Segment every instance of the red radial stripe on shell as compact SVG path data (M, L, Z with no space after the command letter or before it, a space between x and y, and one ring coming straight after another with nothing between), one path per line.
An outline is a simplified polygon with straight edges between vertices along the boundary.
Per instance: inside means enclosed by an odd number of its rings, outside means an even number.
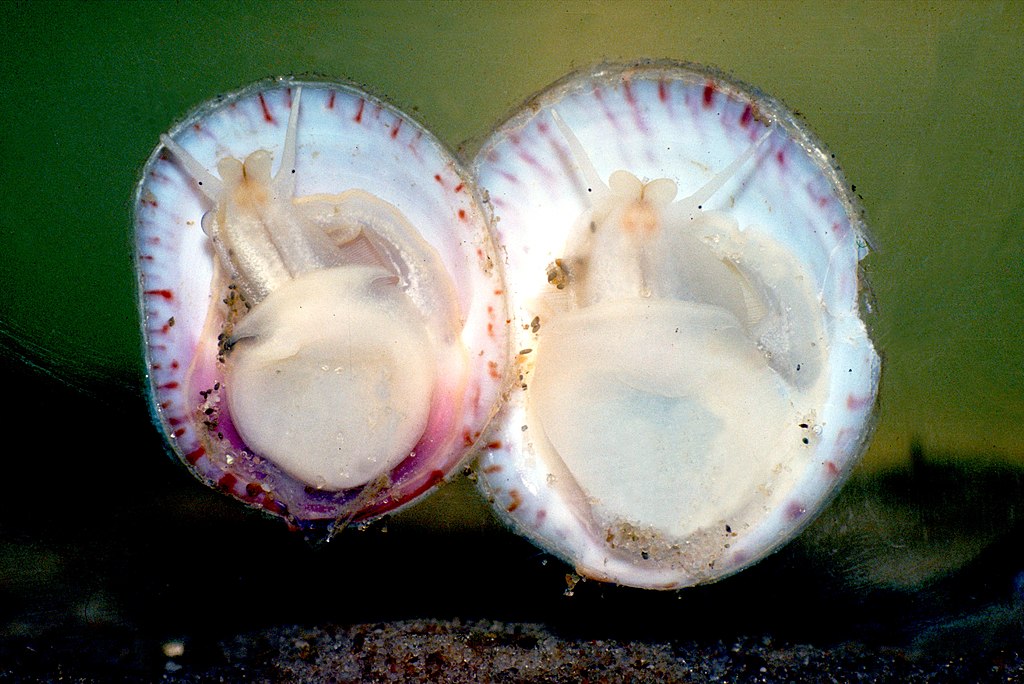
M199 446L194 450L185 455L186 460L189 464L194 466L200 458L201 458L206 454L204 446Z
M266 102L262 93L260 93L258 97L262 110L265 121L269 123L276 123L275 119L272 114L267 103Z
M713 104L716 88L714 83L709 81L705 85L702 97L705 108L710 108Z
M745 127L749 126L753 119L753 110L751 105L747 104L744 109L740 117L739 122L741 126Z
M861 410L871 403L873 397L870 395L860 397L850 394L847 398L846 404L848 409L852 411L857 411Z
M637 101L633 91L631 82L625 79L623 86L624 95L627 103L630 107L637 129L645 133L649 132L649 128L646 121L643 116L643 112Z
M807 508L798 502L794 501L788 504L786 508L786 515L790 520L794 521L802 517L806 512Z

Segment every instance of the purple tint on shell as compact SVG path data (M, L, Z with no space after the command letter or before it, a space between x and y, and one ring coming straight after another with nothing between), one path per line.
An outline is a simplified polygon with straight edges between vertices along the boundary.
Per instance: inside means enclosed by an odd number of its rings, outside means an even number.
M213 204L177 156L161 145L151 155L137 190L135 208L137 269L152 413L174 452L198 478L242 500L287 518L292 525L328 527L335 521L363 521L406 505L434 487L469 456L474 445L462 442L464 430L480 434L494 413L503 378L492 369L505 367L509 344L503 328L495 328L494 320L507 318L503 275L473 182L450 153L428 132L397 109L348 84L275 80L263 82L204 104L171 130L169 136L212 175L219 177L217 162L229 156L242 161L258 149L269 151L276 175L298 87L303 90L296 126L295 197L297 204L312 196L332 198L357 190L396 209L443 268L463 328L451 331L452 345L441 361L426 430L409 456L366 485L332 491L296 478L247 446L228 411L229 380L220 360L238 352L220 347L215 337L233 317L243 321L247 308L238 293L227 289L229 280L200 224ZM410 297L421 296L410 284Z
M868 252L862 209L828 151L803 123L776 100L713 71L685 63L653 62L605 66L564 78L536 96L494 130L475 158L474 169L496 213L498 234L506 253L515 349L533 349L532 356L517 359L518 382L493 427L492 438L505 446L481 457L478 481L499 515L513 528L591 578L662 590L715 581L754 563L796 535L824 506L866 448L881 366L860 315L860 261ZM677 203L697 192L735 162L740 165L697 207L690 230L715 259L743 275L745 318L736 318L745 331L778 317L779 325L753 339L772 369L765 382L780 382L793 399L776 403L794 414L773 422L782 460L773 469L775 447L757 447L767 454L731 471L713 448L681 451L676 466L658 450L660 471L640 454L634 466L629 444L615 440L614 424L639 424L642 415L604 409L593 397L616 379L603 380L604 366L622 374L642 371L618 365L633 345L644 349L645 340L626 336L629 327L617 327L616 356L581 365L580 373L593 373L592 394L571 395L567 377L538 360L562 338L544 337L553 324L578 349L589 340L584 328L569 334L571 322L625 314L624 301L651 296L612 289L610 298L575 300L615 284L628 259L606 259L593 245L615 245L585 234L608 235L610 216L628 215L631 206L593 198L622 170L641 188L675 182ZM695 317L723 305L690 293L679 299L657 294L653 300ZM824 355L809 366L801 350L814 348L780 312L804 311ZM585 409L601 417L588 428L561 429ZM537 390L544 373L560 379L553 401ZM677 388L693 405L707 406L698 385ZM679 500L674 517L644 503L652 500ZM665 443L699 444L700 429L681 430L678 438ZM679 361L679 377L700 377L701 365ZM607 278L574 290L573 281L592 272ZM739 433L734 449L755 453ZM691 358L704 358L703 347L691 346ZM643 387L629 374L628 392ZM555 409L556 420L542 414L541 406ZM609 441L588 442L590 431ZM745 406L744 392L736 392L738 406ZM618 193L630 187L619 177ZM722 500L720 509L701 502ZM557 115L569 133L553 124Z

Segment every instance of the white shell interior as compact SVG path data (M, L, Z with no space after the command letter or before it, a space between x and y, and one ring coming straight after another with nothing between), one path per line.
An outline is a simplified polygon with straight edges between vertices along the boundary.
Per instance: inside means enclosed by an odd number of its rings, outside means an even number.
M791 537L811 519L864 448L880 365L859 315L857 263L867 253L856 208L821 148L780 106L703 73L672 66L609 70L564 81L545 92L491 135L476 159L478 180L489 193L506 253L520 381L504 410L493 448L481 461L481 483L503 516L542 546L566 558L586 576L642 587L672 588L714 580L754 562Z
M503 280L495 262L486 220L475 199L474 188L441 145L402 113L345 84L280 81L258 85L204 106L175 129L150 160L138 192L136 215L142 300L154 409L180 456L203 477L256 504L303 519L343 515L359 519L358 505L376 513L409 502L462 461L494 412L507 350ZM208 414L226 411L245 444L244 453L203 422ZM356 503L309 499L306 490L344 490L373 485ZM228 281L243 297L233 300Z

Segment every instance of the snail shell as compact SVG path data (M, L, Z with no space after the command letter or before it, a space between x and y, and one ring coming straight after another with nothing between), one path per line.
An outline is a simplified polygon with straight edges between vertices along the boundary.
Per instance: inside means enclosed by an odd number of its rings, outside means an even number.
M281 80L262 82L202 106L164 137L146 165L136 196L136 236L141 308L153 412L178 457L201 479L305 528L366 520L406 504L433 488L466 458L494 412L507 355L504 286L487 223L471 182L455 160L425 129L391 106L347 84Z
M708 70L672 62L604 67L559 81L498 127L482 146L473 168L495 211L499 240L506 251L519 387L514 389L479 468L481 485L503 519L539 545L571 562L583 576L631 586L670 589L716 580L756 562L798 533L830 497L867 445L881 364L859 313L859 261L868 253L860 209L825 148L781 103Z

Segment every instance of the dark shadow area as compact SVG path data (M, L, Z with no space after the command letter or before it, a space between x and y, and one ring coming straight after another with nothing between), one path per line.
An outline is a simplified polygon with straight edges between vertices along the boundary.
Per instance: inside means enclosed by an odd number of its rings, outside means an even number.
M0 378L14 400L5 413L21 439L8 440L3 513L0 519L0 681L206 679L265 679L358 681L374 677L377 666L415 679L442 670L450 681L474 681L464 662L504 657L489 674L493 681L574 681L601 672L613 680L700 680L715 676L764 681L871 673L879 681L943 681L952 673L983 682L1021 673L1024 591L1022 569L1024 470L976 459L915 451L909 468L854 478L823 515L798 541L746 572L709 586L662 594L573 580L571 569L494 524L464 477L416 512L404 513L314 548L280 523L204 487L167 455L133 378L94 379L80 388L4 354ZM646 653L623 661L613 654ZM529 659L547 654L533 670Z

